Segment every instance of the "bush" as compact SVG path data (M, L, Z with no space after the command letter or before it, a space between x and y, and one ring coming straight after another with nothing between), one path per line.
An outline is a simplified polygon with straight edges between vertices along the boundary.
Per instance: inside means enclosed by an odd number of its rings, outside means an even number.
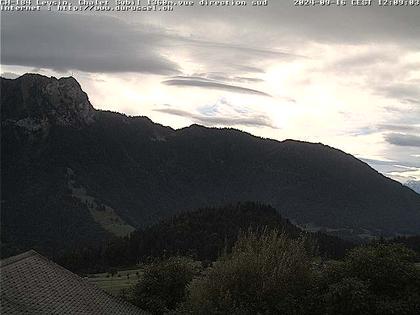
M356 278L343 278L338 282L330 285L322 301L325 305L325 312L322 312L326 315L344 314L351 315L367 315L371 314L371 304L368 284Z
M302 314L304 305L303 301L311 283L312 274L311 267L311 260L305 247L305 240L301 239L293 240L286 237L286 235L275 230L270 232L264 230L261 234L251 231L240 235L232 250L231 254L222 256L212 267L208 269L204 276L193 281L189 288L189 298L183 311L192 314Z
M133 293L133 303L145 310L155 314L163 314L175 309L178 304L185 301L186 293L186 288L198 271L200 264L190 259L182 257L172 257L166 260L156 261L145 267L143 276L134 288Z
M420 314L420 274L414 263L415 253L401 245L389 244L375 244L367 246L362 246L351 250L342 262L334 262L326 266L321 272L316 291L312 296L312 305L318 304L317 314L355 315L370 314L384 315L388 314L409 315Z
M382 295L395 296L407 289L414 290L420 293L419 289L420 284L418 275L418 271L414 263L416 255L414 252L399 244L375 244L377 245L364 246L356 248L350 251L344 261L346 272L350 275L369 282L371 291L376 294Z
M367 315L420 315L420 272L414 263L415 253L401 245L380 243L356 248L350 251L343 261L333 261L325 262L313 259L308 242L304 239L289 239L286 235L275 230L264 230L260 233L251 231L240 234L231 252L223 255L203 272L199 275L200 264L186 258L177 257L155 262L145 268L144 277L134 289L135 303L144 309L154 314L176 314L211 315L215 314L246 315L256 314Z

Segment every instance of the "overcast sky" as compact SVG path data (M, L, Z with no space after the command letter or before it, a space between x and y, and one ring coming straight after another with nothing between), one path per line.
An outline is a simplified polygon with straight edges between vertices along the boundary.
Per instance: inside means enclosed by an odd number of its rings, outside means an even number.
M134 13L59 13L55 12L1 13L1 72L4 77L13 77L26 72L35 72L58 77L73 75L82 85L96 108L123 112L129 115L144 115L159 123L177 128L197 123L209 126L229 126L250 132L256 135L282 140L289 138L327 144L353 154L388 176L401 181L420 180L420 7L335 7L294 7L292 1L272 1L265 7L177 7L174 12Z

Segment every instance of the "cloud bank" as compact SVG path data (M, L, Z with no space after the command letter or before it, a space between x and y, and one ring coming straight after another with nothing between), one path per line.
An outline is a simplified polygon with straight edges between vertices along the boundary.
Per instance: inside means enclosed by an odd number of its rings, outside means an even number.
M202 88L222 90L232 92L250 94L258 95L262 96L271 97L269 94L255 89L247 88L235 85L227 84L219 82L213 81L207 79L194 77L186 78L188 77L183 77L176 79L172 79L166 80L161 83L171 86L188 87L197 87Z

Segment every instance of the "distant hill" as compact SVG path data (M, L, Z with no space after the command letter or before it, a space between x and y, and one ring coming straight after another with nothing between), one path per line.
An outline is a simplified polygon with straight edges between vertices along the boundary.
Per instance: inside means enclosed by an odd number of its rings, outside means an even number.
M108 270L112 267L132 266L140 262L146 262L151 258L176 255L189 256L201 261L214 261L225 251L230 251L239 234L251 230L277 229L292 238L304 237L314 254L327 258L342 258L348 249L355 247L355 244L336 237L323 234L319 232L315 233L304 232L285 219L273 208L266 205L250 202L246 202L215 208L206 208L179 214L163 220L144 229L136 231L126 238L116 240L101 248L85 246L79 246L56 258L60 264L74 271L91 273Z
M407 182L406 181L405 185L410 188L416 192L420 194L420 181L411 180Z
M2 249L8 249L33 247L54 250L82 241L98 241L128 234L136 228L147 226L182 211L249 200L270 204L278 210L282 216L301 226L350 238L420 233L420 196L401 184L383 176L353 156L328 146L291 140L279 141L264 139L233 129L206 128L198 125L176 130L154 123L146 117L130 117L117 113L95 110L74 78L55 79L33 74L28 74L14 80L1 79L1 150L2 204L1 219Z
M235 242L240 231L245 232L249 229L253 230L266 228L282 230L291 237L296 238L303 235L317 243L318 249L322 255L330 257L342 257L347 249L353 246L353 244L334 237L319 233L309 234L305 233L285 219L272 207L251 202L246 202L233 205L229 205L218 208L207 208L196 211L183 213L162 221L143 230L134 232L129 239L133 253L142 253L136 259L149 256L174 255L179 254L186 255L190 254L201 260L216 260L225 248L229 249Z

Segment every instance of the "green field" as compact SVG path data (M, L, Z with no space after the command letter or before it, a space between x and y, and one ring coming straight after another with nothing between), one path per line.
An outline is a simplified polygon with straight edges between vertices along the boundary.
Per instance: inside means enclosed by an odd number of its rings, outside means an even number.
M142 275L143 274L142 269L131 269L129 270L119 270L116 274L112 276L108 273L101 273L88 275L89 282L93 283L102 289L113 295L117 296L121 295L121 292L124 288L128 294L130 289L134 286Z

